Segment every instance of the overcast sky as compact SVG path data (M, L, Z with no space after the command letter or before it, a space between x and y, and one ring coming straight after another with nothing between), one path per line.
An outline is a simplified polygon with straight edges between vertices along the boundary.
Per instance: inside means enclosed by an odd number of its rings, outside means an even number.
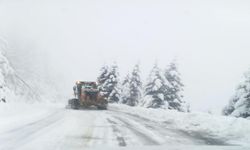
M39 0L0 0L0 35L9 41L10 51L23 55L23 57L12 59L12 63L18 68L22 65L31 65L28 69L39 68L41 72L49 70L49 76L59 77L65 85L67 90L70 94L74 80L95 80L102 64L117 61L122 75L126 74L136 62L140 62L143 78L145 79L156 60L163 69L172 59L177 58L180 70L185 87L185 99L190 102L193 110L220 110L228 101L233 94L235 88L241 79L243 74L250 67L250 0L211 0L207 1L197 0Z

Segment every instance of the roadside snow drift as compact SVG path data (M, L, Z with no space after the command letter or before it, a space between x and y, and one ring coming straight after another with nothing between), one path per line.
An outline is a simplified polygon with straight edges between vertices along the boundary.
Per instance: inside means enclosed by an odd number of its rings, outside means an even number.
M249 146L250 137L249 132L250 134L250 120L242 119L243 118L226 117L217 115L213 115L204 113L192 112L194 113L182 113L171 110L155 109L148 109L140 107L131 107L124 105L113 105L109 106L111 110L117 111L133 115L139 117L151 120L163 125L167 128L174 128L181 131L185 132L187 134L202 138L208 138L213 137L214 139L223 140L233 145L242 145Z

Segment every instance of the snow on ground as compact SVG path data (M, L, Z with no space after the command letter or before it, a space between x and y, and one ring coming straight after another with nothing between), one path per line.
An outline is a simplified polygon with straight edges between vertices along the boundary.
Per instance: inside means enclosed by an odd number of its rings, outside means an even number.
M239 147L223 146L224 147L220 146L194 146L186 145L184 146L149 146L137 147L121 148L118 150L136 150L140 149L147 150L249 150L249 147ZM107 148L109 149L101 148L93 148L89 149L85 149L88 150L117 150L117 148Z
M1 102L0 105L0 133L1 135L1 131L5 131L6 130L14 128L12 127L20 126L24 125L32 121L35 121L41 119L45 117L58 111L58 110L54 108L61 108L59 107L61 106L42 103L40 103L28 104L20 102L21 103L16 102L12 103L5 103Z
M146 150L167 150L197 150L201 149L206 150L216 149L223 150L249 150L241 146L248 146L248 136L250 125L248 120L208 115L210 114L192 113L188 114L171 111L140 108L141 107L129 107L125 105L110 105L108 110L102 111L93 109L83 110L75 110L65 109L65 105L40 103L31 104L17 103L0 103L0 150L66 150L73 149L71 150L92 149L96 150L111 149L121 149L130 150L142 148Z
M228 143L235 145L242 145L249 146L250 137L249 132L250 134L250 120L240 118L228 117L203 113L196 112L190 113L182 113L170 110L156 109L148 109L140 107L131 107L124 105L114 105L114 104L110 106L110 109L117 111L122 112L146 119L152 120L168 127L174 128L182 131L188 134L203 138L208 138L212 137L215 139L225 140Z

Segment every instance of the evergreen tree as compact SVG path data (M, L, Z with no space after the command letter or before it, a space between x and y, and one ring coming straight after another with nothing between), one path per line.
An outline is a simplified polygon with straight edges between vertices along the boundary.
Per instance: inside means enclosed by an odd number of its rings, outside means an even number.
M118 103L120 100L121 94L120 96L121 92L120 89L118 85L118 84L114 86L113 89L108 98L108 101L111 103Z
M128 100L130 96L130 78L129 73L125 78L122 83L122 87L121 98L121 103L123 104L127 104Z
M228 105L224 108L223 113L225 115L229 115L237 117L247 118L250 117L250 71L244 75L244 81L240 84L236 90L236 93L230 101Z
M111 67L108 77L109 78L105 81L104 86L106 90L106 93L108 97L108 101L112 103L116 102L117 104L120 100L120 98L121 94L120 96L119 80L118 66L114 63Z
M232 114L233 112L234 110L235 112L235 106L234 106L237 101L238 101L239 97L235 95L236 96L233 96L230 100L228 105L224 108L222 112L224 116L225 115L228 116ZM238 90L240 90L239 88Z
M41 100L40 98L40 94L39 96L36 90L35 92L23 79L18 76L16 71L10 63L9 58L5 55L8 49L8 45L7 41L0 39L0 87L0 101L4 102L17 101L15 100L26 102L33 102Z
M144 107L151 108L165 108L169 105L164 101L165 87L166 82L162 74L160 69L158 68L157 64L155 64L150 74L147 82L145 88L145 93L144 100L142 104Z
M169 104L168 109L174 109L180 111L186 111L187 108L184 107L186 107L184 101L182 100L183 96L182 94L184 85L183 84L181 81L180 74L178 71L177 67L175 62L172 62L165 71L164 75L166 80L167 80L169 84L166 84L167 87L164 89L166 90L164 95L165 99L168 103Z
M102 66L102 68L100 70L100 74L97 80L99 81L97 82L101 85L104 84L107 79L109 72L109 67L106 65Z
M108 90L107 87L108 89L106 82L108 80L110 71L109 72L109 67L106 65L102 66L102 67L100 71L100 74L97 80L98 82L98 88L103 96L107 99L109 96Z
M129 83L129 90L130 92L129 97L127 103L127 105L131 106L135 106L138 105L139 101L141 97L142 81L141 83L140 73L139 64L135 65L134 69L133 69L131 77Z

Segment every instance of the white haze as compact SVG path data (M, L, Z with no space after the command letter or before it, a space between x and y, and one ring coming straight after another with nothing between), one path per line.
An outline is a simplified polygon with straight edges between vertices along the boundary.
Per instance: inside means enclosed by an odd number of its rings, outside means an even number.
M0 0L0 35L9 41L8 55L12 63L24 79L35 79L50 83L56 83L60 90L58 92L69 97L72 92L72 86L75 80L95 80L102 64L116 61L120 68L121 75L125 74L132 68L135 63L140 62L144 80L156 61L163 68L172 60L177 58L185 86L185 99L190 102L193 110L219 110L226 104L233 93L236 86L250 65L250 44L250 2L246 0L213 0L209 1L193 0L108 0L104 1L99 0Z

